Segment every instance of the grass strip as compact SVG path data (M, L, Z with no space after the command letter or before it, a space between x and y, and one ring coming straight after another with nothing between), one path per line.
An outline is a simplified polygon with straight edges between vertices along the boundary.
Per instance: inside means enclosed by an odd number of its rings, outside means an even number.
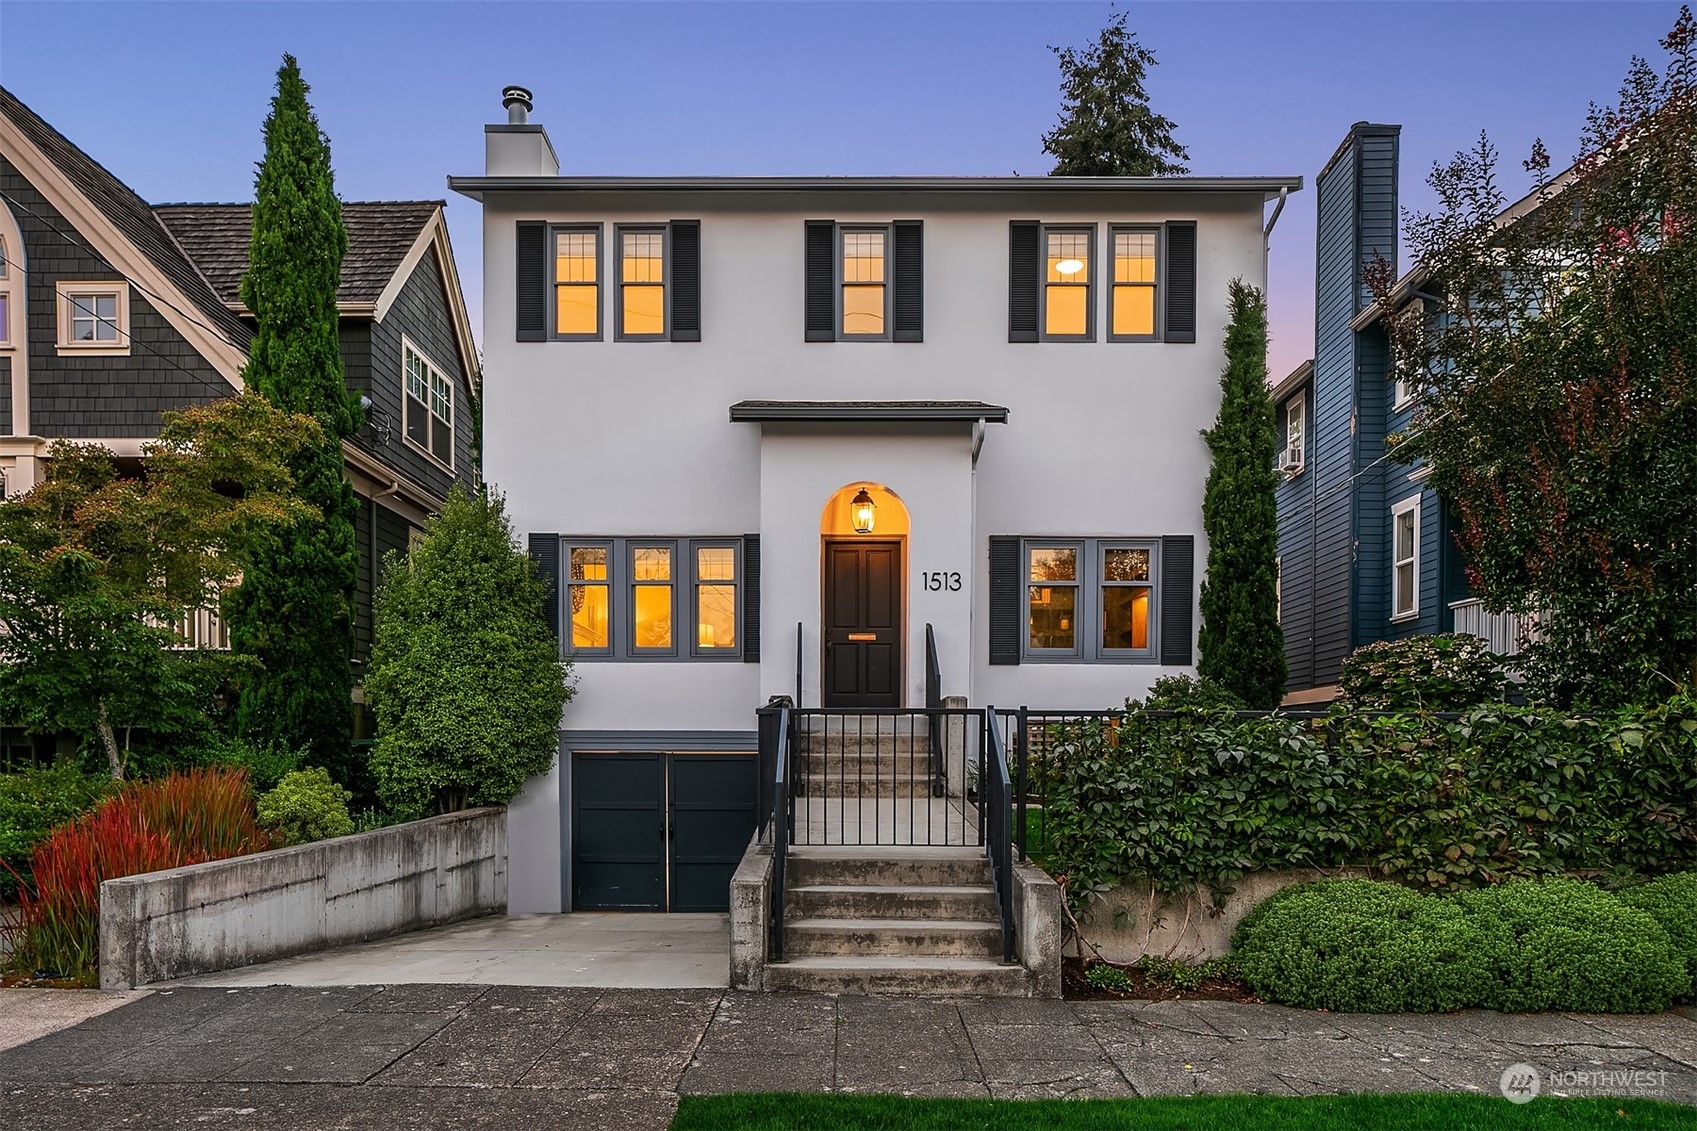
M1460 1093L1364 1094L1303 1097L1236 1095L1070 1100L1008 1100L929 1098L855 1094L757 1093L682 1097L670 1131L1019 1131L1357 1131L1361 1129L1419 1128L1423 1131L1554 1131L1600 1128L1697 1129L1697 1109L1650 1099L1540 1097L1526 1104L1513 1104L1500 1097Z

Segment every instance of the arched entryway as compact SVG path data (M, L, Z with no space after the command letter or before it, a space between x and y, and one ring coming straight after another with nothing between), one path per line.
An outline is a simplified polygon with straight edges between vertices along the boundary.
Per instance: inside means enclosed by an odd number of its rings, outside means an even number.
M906 543L910 528L908 510L898 495L880 483L859 482L844 485L827 501L821 516L822 560L821 599L821 697L823 706L877 708L902 707L906 618Z

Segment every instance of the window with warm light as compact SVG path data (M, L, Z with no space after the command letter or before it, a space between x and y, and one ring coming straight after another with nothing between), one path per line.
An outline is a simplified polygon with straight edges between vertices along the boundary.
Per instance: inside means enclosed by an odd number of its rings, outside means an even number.
M1157 336L1157 253L1160 232L1153 228L1114 228L1111 233L1113 242L1110 340L1154 340Z
M674 594L673 571L674 548L670 546L636 544L631 547L630 575L632 579L632 627L631 646L634 651L673 651Z
M663 339L666 335L666 304L667 278L665 253L666 235L664 228L620 228L617 233L619 248L619 316L618 337L622 340Z
M599 272L601 231L599 226L554 229L554 250L555 336L560 338L593 339L600 337L600 281Z
M453 423L454 403L453 386L445 375L407 340L403 338L404 398L404 427L407 442L450 469L453 465Z
M1047 339L1068 340L1089 340L1093 339L1092 290L1093 228L1051 228L1044 228L1044 275L1042 336Z
M728 537L695 539L611 538L596 540L563 540L563 586L569 602L566 652L583 658L622 661L732 660L742 659L743 540Z
M575 545L566 547L568 568L567 589L571 648L575 651L609 653L611 648L610 623L610 606L609 547L605 545Z
M887 338L888 314L887 257L889 233L887 228L843 228L840 233L840 333L845 338Z
M701 654L730 654L738 647L737 630L738 619L737 572L738 548L733 545L696 546L694 550L696 633L695 650Z
M1146 662L1155 659L1157 631L1155 593L1158 541L1079 539L1070 541L1028 540L1024 547L1026 636L1022 653L1026 659Z

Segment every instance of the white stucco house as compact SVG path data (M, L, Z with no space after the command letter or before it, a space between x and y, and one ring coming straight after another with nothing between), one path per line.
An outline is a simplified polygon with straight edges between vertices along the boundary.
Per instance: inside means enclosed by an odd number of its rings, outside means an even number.
M1115 707L1165 674L1193 672L1207 449L1200 434L1216 414L1230 279L1264 287L1269 207L1302 186L1300 177L617 177L565 172L523 89L507 90L508 123L487 126L487 171L448 183L484 205L484 468L554 589L562 654L574 657L578 692L562 718L561 761L510 807L510 900L514 912L613 906L684 910L724 907L723 888L752 828L756 708L779 695L809 707L922 708L935 691L974 706ZM936 685L928 687L927 639L934 642Z

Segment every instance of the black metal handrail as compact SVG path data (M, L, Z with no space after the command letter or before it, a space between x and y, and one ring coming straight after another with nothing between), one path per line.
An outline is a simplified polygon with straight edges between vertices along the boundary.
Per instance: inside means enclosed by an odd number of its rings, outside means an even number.
M804 626L802 622L797 623L797 636L795 670L795 692L793 706L799 709L803 704L802 694L803 686Z
M940 665L937 653L933 624L927 623L925 628L926 708L930 711L940 711L943 706ZM940 715L934 715L930 719L930 744L932 755L932 793L934 797L943 797L947 791L946 762L943 755L943 738Z
M788 775L793 724L793 716L788 709L780 707L769 713L775 716L772 726L773 757L771 809L762 816L771 832L773 860L771 883L769 887L768 954L770 962L783 962L786 865L793 813Z
M984 716L986 763L980 788L980 797L986 829L985 842L999 914L1003 944L1003 962L1010 964L1016 960L1012 908L1013 881L1012 838L1013 795L1007 753L1001 731L1001 720L993 707L987 707Z

